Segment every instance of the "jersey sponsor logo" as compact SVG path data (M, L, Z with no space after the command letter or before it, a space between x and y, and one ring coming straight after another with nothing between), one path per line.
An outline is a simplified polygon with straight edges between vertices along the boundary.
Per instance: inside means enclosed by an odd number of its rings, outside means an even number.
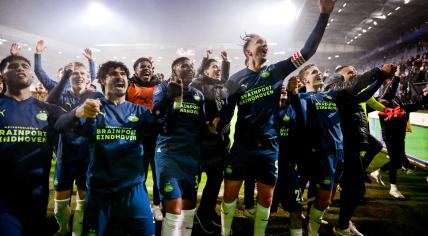
M139 119L135 114L131 114L128 118L128 121L133 122L138 122L139 120Z
M271 85L267 86L262 86L252 89L245 91L243 95L241 95L240 99L241 99L240 103L241 105L243 104L252 103L257 100L264 97L270 96L274 94L274 90Z
M46 121L48 119L48 115L46 111L40 111L36 116L37 119L42 121Z
M169 193L173 191L174 189L173 185L172 184L168 182L168 184L167 182L164 186L164 191L167 193Z
M261 77L264 78L268 78L270 76L270 72L268 71L264 71L263 73L262 71Z
M1 109L0 107L1 111L0 109L0 115L3 117L5 117L5 113L6 109Z
M316 102L315 104L316 110L337 110L337 106L336 103L332 102L328 102L328 101L326 102Z
M104 128L98 128L96 131L96 139L97 141L104 140L126 140L133 141L137 140L136 130L128 128L108 127Z
M37 130L39 129L33 127L13 126L5 126L4 128L0 129L0 143L46 143L47 141L47 132L45 131Z
M199 114L200 106L194 103L182 102L181 106L179 110L180 113L184 113L197 115Z

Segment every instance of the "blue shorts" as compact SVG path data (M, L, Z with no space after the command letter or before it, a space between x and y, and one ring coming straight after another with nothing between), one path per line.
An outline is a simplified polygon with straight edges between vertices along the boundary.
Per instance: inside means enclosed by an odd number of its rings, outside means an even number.
M338 166L342 165L344 156L343 150L336 150L336 153L330 153L316 152L313 156L311 162L313 162L313 166L311 174L310 181L318 188L326 190L332 190L335 184L337 184L338 179L340 179L339 172L335 172Z
M199 163L195 157L186 156L182 154L173 155L166 153L156 152L155 157L155 164L158 175L158 181L161 200L186 199L195 202L197 201L197 192L199 180L198 181L199 167Z
M141 182L133 186L127 187L115 193L102 193L92 192L91 189L87 192L86 199L86 206L84 218L83 235L153 235L155 232L155 222L150 207L150 201L144 183Z
M87 190L86 181L87 176L86 173L88 169L89 159L89 150L87 144L79 145L72 145L64 143L60 143L59 148L62 148L61 153L57 158L54 174L54 191L64 191L68 190L73 189L73 183L75 182L78 189L83 190ZM60 140L64 139L62 136Z
M291 212L297 212L303 210L303 201L301 188L301 184L298 172L296 168L296 163L289 163L281 164L281 160L280 160L278 173L279 171L278 181L275 188L275 192L277 192L278 199L282 206L284 210Z
M278 145L273 145L269 148L260 148L234 143L234 144L226 161L226 166L224 172L224 178L231 180L243 180L247 178L254 177L258 181L264 184L275 186L278 174Z

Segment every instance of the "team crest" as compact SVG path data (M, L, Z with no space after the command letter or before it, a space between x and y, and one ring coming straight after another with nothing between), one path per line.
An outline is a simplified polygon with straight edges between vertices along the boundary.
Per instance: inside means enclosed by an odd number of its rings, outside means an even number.
M128 121L132 122L136 122L140 120L139 119L135 114L131 114L128 118Z
M268 78L270 76L270 72L268 71L264 71L261 75L262 78Z
M40 111L36 116L37 119L42 121L46 121L48 118L48 113L47 115L46 111Z
M288 122L290 119L291 118L287 115L286 114L283 118L284 123L285 122Z
M231 174L232 173L232 169L230 165L228 165L225 170L225 171L227 174Z
M198 103L201 99L201 97L197 94L196 93L193 97Z
M323 182L324 185L330 185L331 182L330 179L326 178Z
M168 182L168 183L165 184L164 189L165 192L168 193L172 192L174 189L173 185L172 184Z

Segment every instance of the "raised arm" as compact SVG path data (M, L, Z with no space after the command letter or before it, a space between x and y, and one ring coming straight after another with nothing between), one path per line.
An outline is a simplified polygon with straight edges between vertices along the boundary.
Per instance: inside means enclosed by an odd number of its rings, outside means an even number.
M221 69L221 81L224 83L228 80L230 71L230 61L228 61L228 55L226 51L221 51L222 62Z
M34 62L34 70L39 80L47 90L48 94L57 84L57 82L51 79L47 73L43 69L41 60L41 55L45 49L44 41L43 40L39 40L36 44L36 50Z
M96 73L95 62L94 62L92 50L88 48L85 48L83 52L83 54L88 61L89 63L89 69L91 81L92 83L96 78Z
M71 76L74 70L74 65L75 64L71 63L64 68L64 72L62 77L60 81L51 91L46 101L47 102L53 104L58 105L68 110L70 108L67 108L63 106L65 104L61 104L61 97L67 83L68 83Z
M320 14L317 22L313 30L308 38L305 43L303 48L292 56L285 60L279 62L275 64L276 69L282 74L278 77L284 78L294 70L302 65L312 57L315 53L320 43L326 28L328 21L330 15L333 10L336 0L319 0Z
M206 55L203 57L200 65L197 70L197 77L202 76L203 76L203 68L206 63L209 58L210 60L211 54L212 56L213 50L211 49L207 49L206 51Z

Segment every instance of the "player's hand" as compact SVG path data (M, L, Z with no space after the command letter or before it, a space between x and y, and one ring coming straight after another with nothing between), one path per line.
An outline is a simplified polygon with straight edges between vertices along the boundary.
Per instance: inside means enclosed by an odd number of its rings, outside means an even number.
M388 77L389 78L393 76L397 70L397 65L393 64L384 64L381 69Z
M93 54L91 49L87 48L85 48L83 52L83 54L85 57L86 58L89 60L93 60Z
M18 55L20 53L21 49L21 47L15 42L13 43L12 44L10 48L10 54L13 55Z
M209 59L213 53L213 50L211 49L207 49L206 52L206 58Z
M428 87L426 87L421 91L423 92L423 96L428 96Z
M75 68L74 63L70 63L68 64L64 67L64 71L65 71L69 70L73 72L74 70L74 66Z
M221 54L222 60L227 61L228 59L228 55L226 51L221 51L220 56Z
M337 0L319 0L319 2L320 12L323 13L329 14L333 11L334 7L335 4Z
M43 40L39 40L38 42L37 40L36 47L36 53L42 53L46 48L44 44L44 41Z
M290 91L293 95L297 94L298 82L298 76L293 76L288 80L287 87L287 91Z
M174 99L175 97L182 96L183 92L183 85L181 80L172 80L168 83L167 90L167 96L170 98Z
M101 103L98 99L87 99L83 104L76 109L75 116L79 118L94 118L100 113Z

